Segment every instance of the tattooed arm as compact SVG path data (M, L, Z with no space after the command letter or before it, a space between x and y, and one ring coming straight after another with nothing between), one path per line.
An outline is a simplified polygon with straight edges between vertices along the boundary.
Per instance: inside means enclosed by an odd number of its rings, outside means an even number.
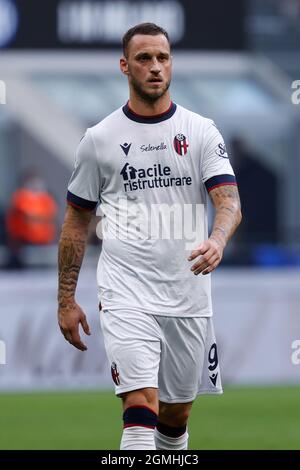
M77 209L68 204L59 244L58 260L59 274L58 297L58 322L62 333L67 341L77 348L83 351L87 349L85 345L81 340L79 333L79 322L83 329L86 334L90 334L89 327L84 313L75 301L75 292L80 269L83 260L88 233L89 224L93 216L93 212Z
M191 269L195 275L201 274L207 274L213 271L218 265L222 259L223 251L228 241L236 230L242 219L239 195L237 187L232 185L224 185L211 190L209 193L216 211L214 221L212 232L208 240L204 241L199 247L192 251L189 261L193 260L201 255L197 262L192 265Z

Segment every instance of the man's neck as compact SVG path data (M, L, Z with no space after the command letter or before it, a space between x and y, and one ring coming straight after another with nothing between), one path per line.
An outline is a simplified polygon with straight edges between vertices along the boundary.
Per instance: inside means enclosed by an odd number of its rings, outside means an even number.
M169 93L166 93L164 96L153 102L147 102L138 97L131 95L128 104L131 110L135 113L139 115L146 116L152 116L162 114L166 112L170 107L171 103L171 99Z

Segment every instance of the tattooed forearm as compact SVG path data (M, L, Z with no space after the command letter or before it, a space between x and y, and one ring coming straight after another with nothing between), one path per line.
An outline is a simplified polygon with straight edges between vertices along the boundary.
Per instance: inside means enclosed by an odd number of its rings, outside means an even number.
M224 239L227 239L228 235L228 231L225 230L227 229L218 226L214 226L211 236L214 237L214 234L216 234L216 232L220 232L222 234L220 235L224 237Z
M65 307L73 301L74 299L79 273L84 255L88 231L89 224L92 217L92 213L78 210L68 205L59 243L58 260L59 275L58 298L59 307Z
M216 211L213 228L210 237L217 241L222 247L224 247L235 231L241 221L241 209L239 196L237 187L232 185L228 186L221 186L210 191L210 195Z

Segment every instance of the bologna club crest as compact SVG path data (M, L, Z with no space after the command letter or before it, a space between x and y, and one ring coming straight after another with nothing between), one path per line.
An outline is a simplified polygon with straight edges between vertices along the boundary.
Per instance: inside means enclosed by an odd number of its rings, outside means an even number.
M112 378L114 382L116 385L120 385L119 373L117 369L117 366L115 362L114 361L111 365L111 372Z
M182 134L177 134L174 139L174 146L175 150L178 154L182 156L186 154L189 146L186 137Z

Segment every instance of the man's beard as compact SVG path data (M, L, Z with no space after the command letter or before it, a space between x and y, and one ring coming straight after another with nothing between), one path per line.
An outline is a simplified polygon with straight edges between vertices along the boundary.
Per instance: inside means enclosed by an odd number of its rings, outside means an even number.
M148 103L153 103L163 96L168 90L170 85L170 81L167 82L162 90L150 92L145 91L139 81L138 81L134 78L131 75L131 84L137 95L144 101Z

